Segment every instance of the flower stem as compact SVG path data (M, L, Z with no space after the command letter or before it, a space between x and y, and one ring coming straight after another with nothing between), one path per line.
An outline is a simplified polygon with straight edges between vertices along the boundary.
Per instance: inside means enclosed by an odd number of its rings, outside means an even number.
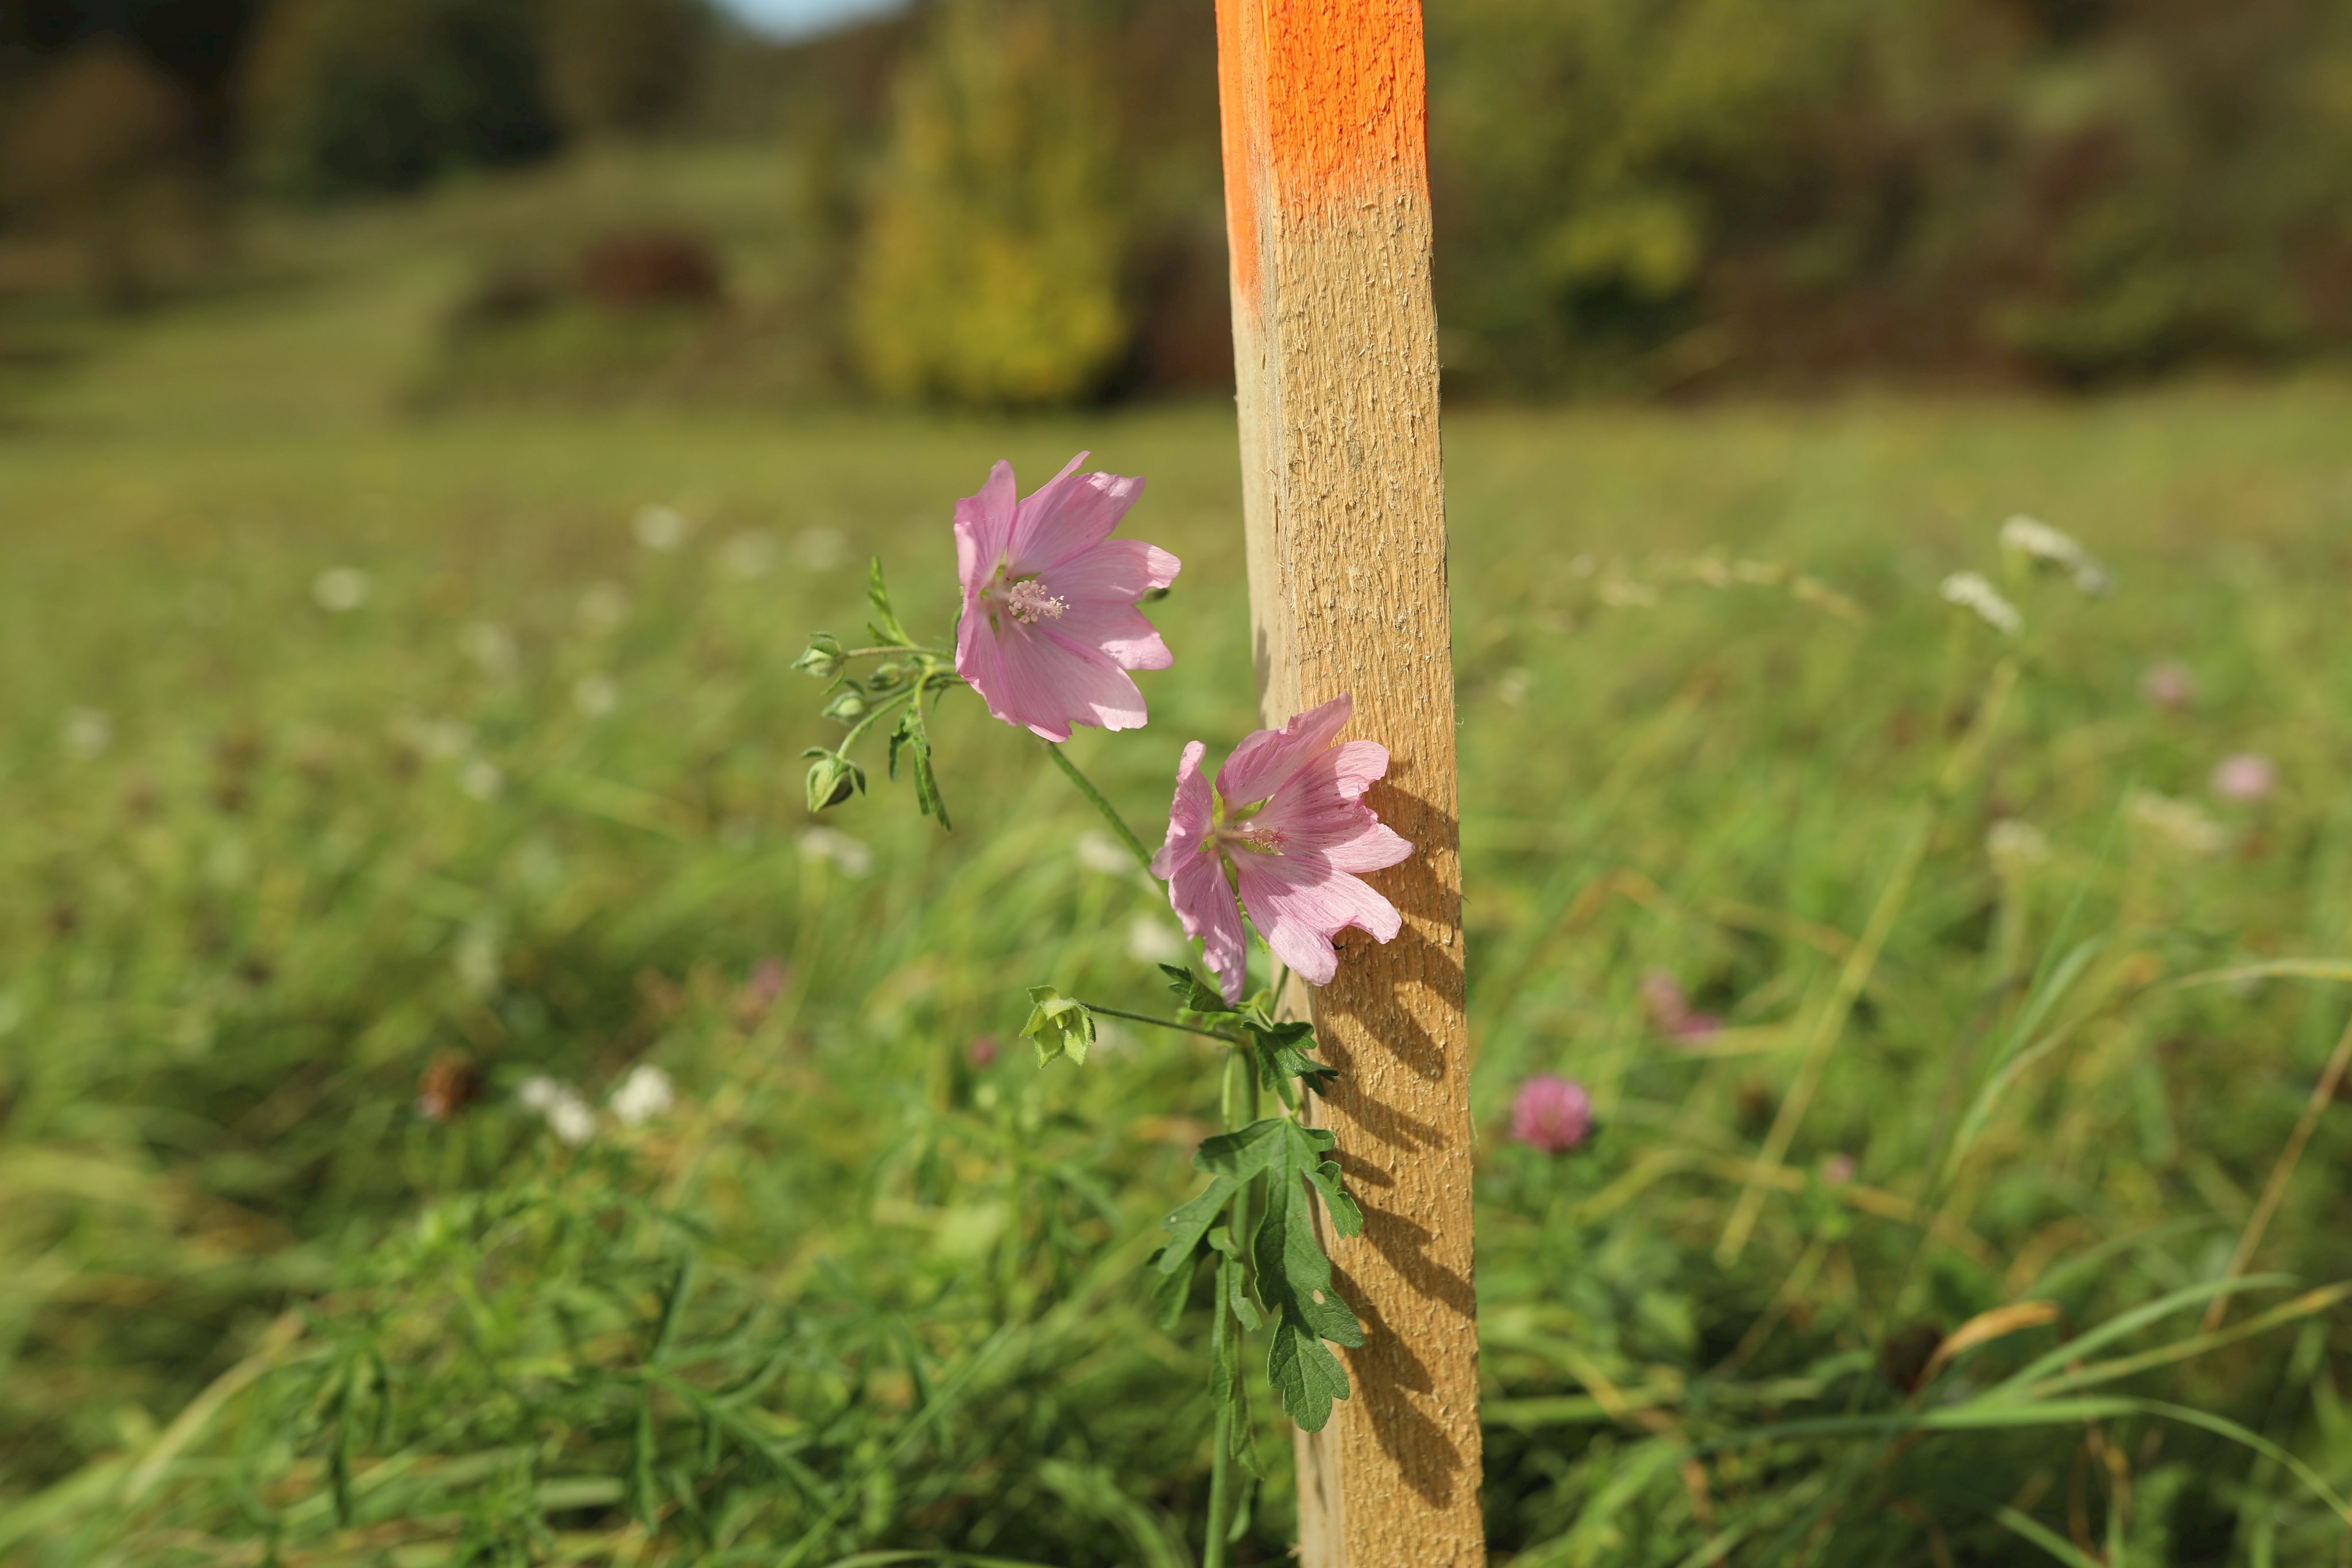
M1237 1396L1220 1399L1215 1419L1211 1483L1202 1568L1225 1568L1234 1504L1234 1450L1238 1443L1251 1440L1251 1433L1234 1431L1236 1414L1244 1408ZM1217 1262L1212 1341L1213 1354L1228 1365L1237 1385L1243 1375L1241 1348L1243 1328L1233 1313L1233 1270L1240 1266L1233 1258L1221 1256ZM1258 1078L1237 1041L1226 1063L1221 1092L1221 1119L1227 1133L1256 1120ZM1234 1194L1226 1213L1233 1243L1246 1249L1251 1184L1244 1184Z
M836 749L838 755L845 756L866 730L880 718L919 695L919 690L912 690L886 699L871 709L854 725Z
M1093 1013L1155 1026L1160 1028L1204 1036L1236 1045L1240 1043L1238 1037L1220 1030L1101 1005L1081 999L1081 1004Z
M1151 873L1151 855L1117 810L1101 793L1068 758L1060 744L1044 742L1046 750L1056 765L1092 804L1114 831L1120 841L1135 856L1148 875Z
M908 645L892 646L886 645L844 651L839 656L845 660L889 654L926 655L945 658L953 656L946 651Z

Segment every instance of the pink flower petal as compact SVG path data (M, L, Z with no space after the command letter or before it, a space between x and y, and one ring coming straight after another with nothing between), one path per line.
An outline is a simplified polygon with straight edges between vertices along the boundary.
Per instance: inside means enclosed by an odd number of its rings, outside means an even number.
M1401 930L1401 917L1392 904L1355 876L1337 871L1323 860L1242 851L1233 856L1244 904L1275 955L1313 985L1328 985L1336 974L1337 954L1330 937L1344 928L1360 928L1385 944Z
M1139 540L1115 539L1104 542L1045 572L1041 579L1046 591L1066 606L1052 624L1054 632L1098 647L1127 670L1168 668L1173 659L1160 635L1135 604L1143 594L1171 585L1181 569L1181 562L1170 553Z
M1270 796L1298 769L1324 750L1352 713L1352 695L1343 694L1316 708L1293 717L1278 730L1259 730L1244 740L1229 757L1217 776L1217 791L1230 810L1251 805Z
M1055 479L1024 502L1009 464L998 463L980 493L959 502L954 528L964 605L957 636L956 672L982 695L992 716L1058 744L1081 724L1114 729L1140 727L1149 718L1142 695L1126 670L1168 668L1173 658L1161 637L1135 605L1141 595L1171 581L1181 567L1175 557L1140 541L1107 538L1141 489L1142 480L1101 474L1077 474L1083 452Z
M1167 836L1152 862L1152 873L1169 882L1170 901L1188 936L1203 939L1205 962L1220 980L1220 990L1229 1003L1239 1002L1244 982L1246 946L1240 912L1219 859L1208 842L1213 825L1213 802L1208 779L1202 770L1206 747L1198 741L1189 743L1181 755Z
M1013 535L1017 505L1017 488L1013 470L1008 462L998 461L979 493L956 502L954 529L958 549L960 580L966 593L967 608L1007 550Z
M992 716L1057 743L1067 740L1073 724L1091 724L1113 729L1139 727L1146 720L1145 703L1131 679L1102 652L1013 622L1003 635L991 635L984 617L969 617L959 632L958 673L982 695Z
M1181 857L1198 850L1206 842L1213 822L1213 800L1208 781L1201 770L1206 747L1199 741L1189 742L1181 755L1176 788L1171 803L1170 821L1162 846L1151 860L1151 874L1164 881L1171 878Z
M1076 469L1089 454L1081 452L1053 479L1019 505L1008 548L1017 573L1047 571L1106 540L1143 490L1144 479L1100 473L1077 474Z

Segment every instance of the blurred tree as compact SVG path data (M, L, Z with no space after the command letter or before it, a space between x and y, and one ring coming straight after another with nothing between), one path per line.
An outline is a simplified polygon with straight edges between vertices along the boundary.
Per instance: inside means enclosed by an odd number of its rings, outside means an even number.
M889 152L851 284L855 353L868 382L884 393L983 407L1069 402L1098 391L1128 346L1131 327L1122 302L1123 226L1115 193L1111 123L1077 27L1044 0L948 0L898 84Z
M576 134L642 133L675 121L696 99L713 37L715 20L704 0L551 0L544 8L542 25L550 93L565 129Z
M134 304L146 287L142 240L176 214L184 216L197 175L193 117L185 94L158 68L122 43L100 38L64 57L36 79L7 125L0 148L0 188L16 209L74 237L82 253L84 274L93 293L110 306Z
M1441 313L1456 383L1509 391L1583 382L1658 389L1704 379L1815 377L1866 369L2039 373L2073 381L2145 372L2191 360L2266 358L2346 342L2352 298L2352 9L2338 0L1462 0L1432 10L1433 130L1439 180Z
M551 153L560 138L546 94L537 15L530 0L279 0L264 20L244 81L246 160L262 187L282 194L311 198L415 189L451 169L518 163Z

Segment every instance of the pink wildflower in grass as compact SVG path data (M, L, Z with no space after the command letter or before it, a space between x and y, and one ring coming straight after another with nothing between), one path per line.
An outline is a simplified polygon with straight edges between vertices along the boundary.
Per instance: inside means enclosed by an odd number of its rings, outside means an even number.
M1584 1143L1590 1134L1592 1106L1588 1091L1574 1081L1552 1075L1538 1075L1524 1082L1517 1092L1512 1109L1511 1135L1516 1141L1547 1154L1559 1155L1574 1150Z
M1332 936L1352 925L1385 944L1402 928L1398 910L1355 874L1394 865L1412 855L1413 846L1381 823L1360 798L1388 769L1387 749L1370 740L1331 744L1352 713L1352 696L1343 695L1274 730L1255 731L1234 749L1212 784L1202 770L1206 747L1195 740L1182 753L1168 831L1151 870L1169 883L1170 900L1188 936L1203 939L1205 959L1228 1003L1242 998L1246 954L1242 905L1276 956L1311 984L1328 985L1338 967Z
M2223 758L2214 768L2210 782L2213 793L2221 799L2238 804L2256 804L2272 797L2277 787L2276 769L2268 758L2254 753L2239 753Z
M1021 500L1011 464L999 461L978 494L958 501L954 527L964 605L958 633L956 672L982 695L992 716L1054 742L1066 741L1074 724L1115 729L1140 727L1147 722L1146 703L1128 671L1167 669L1173 656L1137 604L1142 595L1171 585L1181 566L1175 556L1145 542L1109 537L1144 486L1141 478L1076 471L1087 454L1081 453L1053 480Z
M1653 971L1643 977L1639 989L1644 1011L1653 1027L1679 1043L1694 1044L1710 1038L1722 1028L1722 1020L1715 1014L1692 1009L1683 986L1668 972Z
M2143 674L2140 685L2142 697L2152 706L2169 710L2186 709L2196 701L2197 683L2193 673L2187 665L2177 661L2167 661L2150 667Z

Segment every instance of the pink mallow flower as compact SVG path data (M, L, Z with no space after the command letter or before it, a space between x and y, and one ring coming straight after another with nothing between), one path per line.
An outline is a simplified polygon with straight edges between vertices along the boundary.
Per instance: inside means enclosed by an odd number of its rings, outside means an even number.
M954 525L963 601L956 656L956 672L982 695L992 716L1054 742L1066 741L1075 724L1120 730L1147 723L1146 703L1127 671L1167 669L1173 656L1136 603L1144 594L1170 586L1181 569L1177 557L1142 541L1108 537L1144 487L1142 478L1076 471L1088 454L1081 453L1057 476L1023 501L1010 463L999 461L978 494L958 501Z
M1547 1154L1558 1155L1582 1145L1590 1133L1592 1107L1588 1091L1577 1082L1552 1075L1538 1075L1523 1082L1515 1099L1511 1116L1511 1135L1516 1141Z
M1273 730L1255 731L1236 747L1216 775L1214 792L1202 770L1206 747L1195 740L1182 753L1166 840L1152 862L1188 936L1203 939L1205 958L1229 1004L1242 998L1246 955L1242 904L1276 956L1308 982L1326 986L1337 972L1333 936L1352 925L1385 944L1402 928L1398 910L1357 876L1408 859L1414 847L1381 823L1360 798L1388 769L1388 751L1373 741L1331 742L1352 713L1352 696L1344 694Z
M2252 753L2238 753L2223 758L2211 772L2210 787L2215 796L2238 804L2255 804L2271 798L2277 787L2276 768L2267 757Z

